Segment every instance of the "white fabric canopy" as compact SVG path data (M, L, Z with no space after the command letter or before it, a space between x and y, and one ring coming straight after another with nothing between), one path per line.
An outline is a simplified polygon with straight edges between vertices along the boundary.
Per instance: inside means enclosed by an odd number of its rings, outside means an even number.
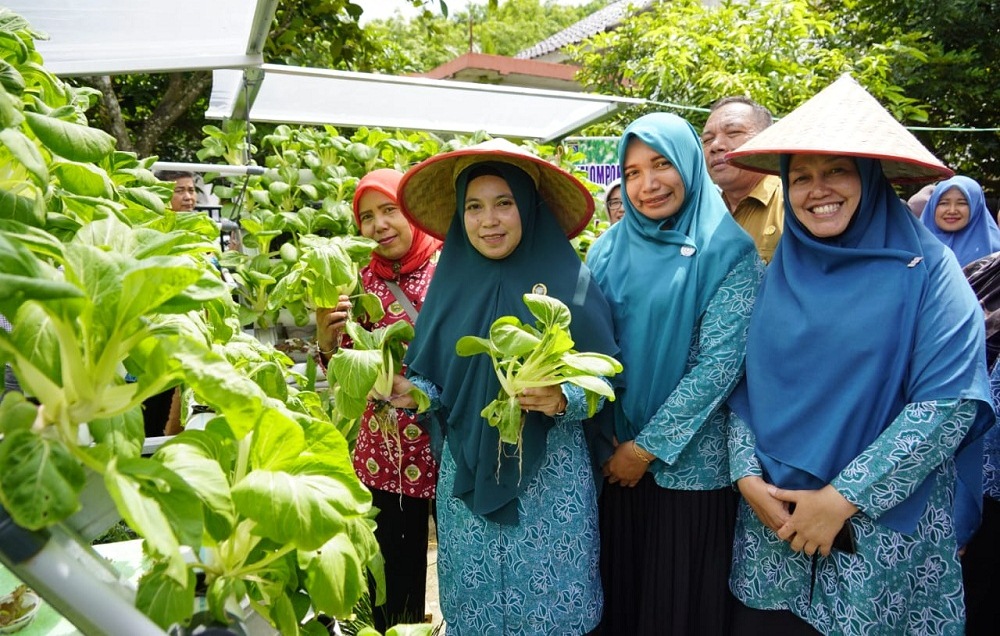
M640 104L641 100L580 93L418 78L264 64L262 81L256 89L249 115L251 121L280 123L327 124L355 127L362 126L468 134L481 131L498 136L549 141L561 138L613 112L623 105ZM240 71L217 70L214 74L212 95L206 117L219 119L237 117L242 111L243 78Z
M262 64L261 52L278 0L73 0L5 0L2 5L26 18L35 30L46 33L50 39L35 42L47 69L60 76L117 74L246 67Z
M47 34L50 39L35 42L47 69L60 76L102 75L211 69L215 70L208 118L248 118L252 121L373 127L469 134L482 130L494 136L550 141L564 137L626 105L641 103L631 99L570 92L262 64L262 51L278 0L6 0L3 6L25 17L35 30Z

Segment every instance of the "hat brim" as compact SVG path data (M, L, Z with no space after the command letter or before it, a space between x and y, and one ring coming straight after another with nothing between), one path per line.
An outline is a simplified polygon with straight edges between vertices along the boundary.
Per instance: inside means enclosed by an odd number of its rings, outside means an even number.
M594 212L594 200L588 190L577 178L554 164L532 155L506 140L496 139L482 144L437 155L418 164L406 172L399 186L398 201L405 215L422 230L439 239L444 240L457 208L455 181L459 173L470 165L487 161L498 161L511 164L524 170L535 182L541 197L545 200L560 226L569 238L576 236L587 226Z
M813 154L858 157L879 160L887 178L896 183L913 183L950 177L955 173L933 155L919 140L886 111L876 99L848 75L844 75L777 122L759 133L737 149L726 154L726 160L737 167L773 174L780 173L780 156L788 154Z

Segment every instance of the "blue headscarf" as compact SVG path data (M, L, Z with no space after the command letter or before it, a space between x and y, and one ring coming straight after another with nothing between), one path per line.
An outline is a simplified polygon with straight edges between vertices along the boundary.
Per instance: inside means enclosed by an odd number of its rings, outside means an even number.
M858 210L845 231L835 238L817 239L795 218L788 194L788 154L781 157L781 174L785 198L785 232L767 272L752 315L746 359L746 376L729 400L731 408L753 429L757 443L756 453L770 483L789 489L819 489L829 483L891 424L908 403L959 398L979 400L978 416L959 453L960 497L981 496L981 458L969 445L982 434L992 417L987 373L982 312L953 255L923 227L898 198L877 160L855 158L863 188ZM912 532L926 506L932 483L928 478L910 497L881 516L877 521L899 532ZM974 487L977 461L980 485Z
M637 118L625 131L619 145L619 162L624 173L625 150L633 139L641 140L671 162L681 175L685 191L681 208L670 219L657 221L640 214L627 195L627 180L623 179L622 198L626 214L591 246L587 260L615 315L615 328L629 382L616 401L616 435L620 441L633 440L673 391L684 374L692 338L700 318L721 283L733 267L755 249L753 241L732 218L713 183L708 176L699 136L688 122L674 114L656 113Z
M955 176L937 184L928 201L921 216L922 223L943 243L952 249L962 267L978 259L1000 250L1000 230L987 207L982 187L974 180L965 176ZM956 188L962 192L969 205L969 221L965 227L955 232L947 232L937 226L935 210L942 196L952 188Z
M515 447L506 445L500 453L498 431L487 424L479 412L498 395L499 384L488 356L458 357L454 349L458 339L469 334L488 338L490 325L501 316L514 316L531 325L536 321L522 300L524 294L543 284L548 296L559 299L569 307L572 317L570 328L577 350L616 355L610 309L596 285L590 284L590 275L528 174L513 165L495 160L469 165L456 179L457 208L446 236L442 252L405 359L409 371L429 379L441 389L442 408L434 413L457 467L453 495L462 499L472 512L508 525L518 521L517 498L530 483L545 457L547 433L555 420L538 412L528 412L524 423L520 461ZM464 227L464 206L469 176L485 167L500 174L511 188L521 218L522 240L505 259L492 260L479 253L470 243Z

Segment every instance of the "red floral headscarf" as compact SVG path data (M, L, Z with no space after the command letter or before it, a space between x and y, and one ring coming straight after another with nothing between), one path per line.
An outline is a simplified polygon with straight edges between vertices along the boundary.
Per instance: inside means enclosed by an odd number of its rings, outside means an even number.
M424 265L441 246L442 242L419 229L415 224L409 223L412 234L412 243L406 254L398 261L392 261L373 252L370 267L375 274L384 279L392 280L403 274L409 273ZM377 169L364 176L358 183L353 200L353 213L356 226L360 229L359 207L360 199L367 190L374 190L382 193L397 203L397 188L404 174L392 169Z

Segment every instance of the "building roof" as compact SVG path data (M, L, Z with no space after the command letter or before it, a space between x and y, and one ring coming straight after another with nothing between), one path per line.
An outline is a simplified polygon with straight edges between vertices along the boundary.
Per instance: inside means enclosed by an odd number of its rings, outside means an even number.
M569 45L578 43L594 35L617 27L627 14L643 9L654 3L657 0L620 0L588 16L554 35L515 55L516 59L535 59L557 51Z
M434 79L451 80L558 90L580 91L581 88L574 78L580 67L571 65L477 53L467 53L425 73L415 75Z

